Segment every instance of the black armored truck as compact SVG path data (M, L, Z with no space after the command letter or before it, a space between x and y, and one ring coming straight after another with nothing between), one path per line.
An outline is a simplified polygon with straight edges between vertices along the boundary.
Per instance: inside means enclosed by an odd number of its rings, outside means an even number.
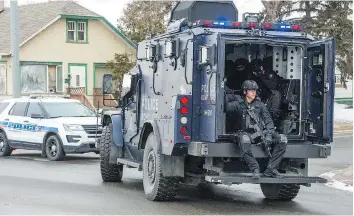
M209 185L222 184L226 185L247 183L259 184L264 196L270 199L292 200L298 193L301 186L309 186L313 183L326 183L325 179L309 175L309 159L330 157L333 138L335 44L333 38L317 41L310 35L303 32L301 26L280 21L275 23L262 23L257 14L245 13L242 20L238 21L238 11L232 1L180 1L172 10L167 31L138 43L136 59L136 64L123 78L121 96L118 100L116 110L103 112L101 118L104 129L98 143L100 151L100 166L102 179L106 182L118 182L122 180L123 168L136 168L143 173L143 187L148 200L170 200L175 197L181 184L195 185L201 190L207 190ZM249 79L255 80L259 86L257 94L270 111L277 133L286 135L287 141L286 150L278 169L284 178L262 177L254 179L242 156L240 147L236 141L238 132L233 130L233 125L242 119L232 118L225 110L226 94L242 95L241 86L243 82ZM270 156L261 145L251 145L252 152L260 165L260 173L264 172ZM112 75L105 74L103 80L103 94L110 94L114 91L112 83Z

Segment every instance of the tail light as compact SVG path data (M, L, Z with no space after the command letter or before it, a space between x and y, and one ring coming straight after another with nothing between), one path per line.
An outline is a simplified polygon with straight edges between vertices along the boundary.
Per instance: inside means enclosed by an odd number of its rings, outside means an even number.
M188 127L183 126L183 128L182 126L180 130L181 134L185 135L186 134L187 134L188 129L186 128Z
M181 107L180 110L181 114L185 115L188 114L188 108L186 107Z
M188 104L189 101L187 97L182 97L180 100L181 104L185 105Z

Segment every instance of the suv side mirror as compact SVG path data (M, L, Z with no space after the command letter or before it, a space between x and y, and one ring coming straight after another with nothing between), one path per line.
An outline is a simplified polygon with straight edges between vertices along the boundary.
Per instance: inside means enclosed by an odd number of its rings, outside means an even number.
M37 119L41 119L45 117L44 116L43 114L32 113L34 114L31 114L31 118Z
M113 78L111 74L104 74L103 78L102 89L103 94L112 94L113 92Z

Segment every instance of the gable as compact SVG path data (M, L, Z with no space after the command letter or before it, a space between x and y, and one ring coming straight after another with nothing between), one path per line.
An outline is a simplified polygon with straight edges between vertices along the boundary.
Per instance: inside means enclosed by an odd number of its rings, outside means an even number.
M45 29L57 20L62 17L74 17L78 18L81 17L85 19L99 19L109 23L105 18L89 10L74 2L70 1L50 1L50 2L31 4L27 5L19 6L18 11L19 37L20 47L24 44L39 33ZM10 8L5 8L5 10L0 13L0 54L5 55L9 55L11 52L11 29ZM110 24L107 25L114 30L118 36L122 37L129 45L135 48L135 44L134 44L120 32L120 31Z

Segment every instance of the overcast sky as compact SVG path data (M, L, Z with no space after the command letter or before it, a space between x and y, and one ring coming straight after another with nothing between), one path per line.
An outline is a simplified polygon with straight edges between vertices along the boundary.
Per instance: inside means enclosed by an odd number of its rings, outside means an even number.
M116 25L116 21L118 17L122 15L123 10L125 6L130 0L76 0L79 4L103 16L113 24ZM262 10L263 6L260 0L233 0L235 4L239 11L239 20L243 19L242 18L242 13L247 12L258 12ZM49 0L18 0L18 5L40 2L44 2ZM8 6L10 1L11 0L5 0L5 4Z

